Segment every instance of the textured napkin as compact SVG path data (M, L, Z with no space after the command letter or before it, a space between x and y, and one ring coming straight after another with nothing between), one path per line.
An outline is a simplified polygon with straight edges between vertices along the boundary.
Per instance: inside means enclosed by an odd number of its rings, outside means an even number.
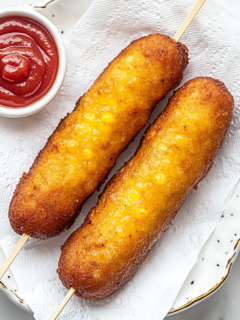
M182 84L188 80L197 76L211 76L224 82L235 98L235 108L231 125L223 145L208 176L200 183L198 191L193 191L180 211L169 230L165 233L136 274L123 289L107 299L97 302L89 302L73 297L63 312L59 319L72 320L147 320L161 320L168 313L181 286L193 265L202 246L219 220L220 210L227 195L235 183L240 172L240 97L239 93L240 81L240 22L225 11L209 0L203 7L181 40L190 50L190 63L185 73ZM196 0L95 0L89 10L78 23L73 32L67 48L68 58L68 70L65 82L60 92L53 102L43 111L33 116L22 119L0 119L0 243L8 257L19 238L11 229L7 216L8 206L16 184L24 171L27 171L38 152L44 145L46 140L63 116L74 108L75 103L79 96L83 95L100 73L117 54L132 41L142 36L157 32L173 37L194 4ZM16 279L23 297L31 307L37 320L45 320L49 319L67 292L60 282L56 273L57 265L60 254L60 248L72 231L79 227L90 208L97 203L98 191L85 204L81 214L71 229L58 237L45 241L30 239L12 266L12 270ZM138 146L142 131L120 158L110 176L132 156ZM157 108L151 118L151 123L167 104L168 96Z

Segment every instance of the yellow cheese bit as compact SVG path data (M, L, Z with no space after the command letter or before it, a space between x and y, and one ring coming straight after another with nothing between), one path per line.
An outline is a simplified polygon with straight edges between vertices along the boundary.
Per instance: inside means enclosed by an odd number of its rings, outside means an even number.
M83 152L83 157L85 160L89 160L92 159L93 155L93 151L90 149L84 149Z
M116 120L115 119L114 115L110 112L104 112L102 113L100 118L102 122L108 123L112 123Z
M167 180L166 176L164 174L158 173L160 174L155 175L153 181L155 184L160 185L164 184Z
M137 209L135 210L137 215L141 215L141 214L145 213L145 209L141 207L137 207L139 208L135 208Z
M77 149L79 149L79 145L78 142L77 142L74 140L69 140L67 143L67 149L70 154L75 154L77 153Z
M140 193L135 189L132 189L129 193L129 198L134 201L136 201L140 199L141 197Z

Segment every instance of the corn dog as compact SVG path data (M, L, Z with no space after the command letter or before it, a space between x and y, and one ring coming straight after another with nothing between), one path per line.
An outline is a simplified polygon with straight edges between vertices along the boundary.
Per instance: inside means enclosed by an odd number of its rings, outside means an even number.
M89 90L78 102L74 111L62 120L42 151L38 155L29 172L22 177L14 193L9 210L9 218L13 229L20 235L26 234L36 238L46 238L56 236L71 226L76 218L84 201L97 187L110 171L120 153L124 150L134 137L146 124L151 112L156 105L166 94L177 86L180 82L188 62L187 48L166 36L155 34L136 40L131 44L116 58L109 65L99 77Z
M167 107L148 131L137 153L113 178L107 186L96 207L91 210L84 223L77 231L72 234L63 246L58 269L59 277L66 288L74 288L76 295L82 298L96 300L104 298L114 293L130 279L164 231L168 229L170 223L186 199L187 195L206 175L212 166L214 158L222 143L224 137L229 126L234 103L231 95L222 82L209 78L197 78L188 82L172 96Z

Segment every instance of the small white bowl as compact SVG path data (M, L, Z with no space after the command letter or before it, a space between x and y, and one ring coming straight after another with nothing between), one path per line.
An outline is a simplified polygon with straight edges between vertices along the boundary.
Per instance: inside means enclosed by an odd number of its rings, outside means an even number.
M51 102L58 92L62 85L65 76L67 63L65 47L61 35L57 29L51 21L41 14L31 9L25 8L9 8L7 9L0 10L0 19L5 17L14 16L18 16L27 18L31 19L36 22L43 26L51 35L55 42L58 52L59 58L59 62L58 71L54 82L51 88L46 95L45 95L39 100L29 106L21 108L14 108L0 107L0 116L12 118L17 118L29 116L38 112L47 106Z

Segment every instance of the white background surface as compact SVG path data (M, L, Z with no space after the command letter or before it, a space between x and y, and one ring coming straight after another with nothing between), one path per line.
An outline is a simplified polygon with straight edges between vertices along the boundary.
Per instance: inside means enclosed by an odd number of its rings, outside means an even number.
M204 302L181 314L173 316L168 319L177 320L234 320L239 318L239 301L240 279L240 257L233 267L232 273L224 287L213 296ZM3 320L32 320L33 318L20 310L5 298L0 295L0 319ZM224 6L240 19L240 4L239 0L216 0L219 4ZM21 4L28 4L30 0L21 1ZM9 6L15 2L15 0L8 0ZM36 3L39 1L35 0L30 3ZM227 24L226 20L224 23Z

